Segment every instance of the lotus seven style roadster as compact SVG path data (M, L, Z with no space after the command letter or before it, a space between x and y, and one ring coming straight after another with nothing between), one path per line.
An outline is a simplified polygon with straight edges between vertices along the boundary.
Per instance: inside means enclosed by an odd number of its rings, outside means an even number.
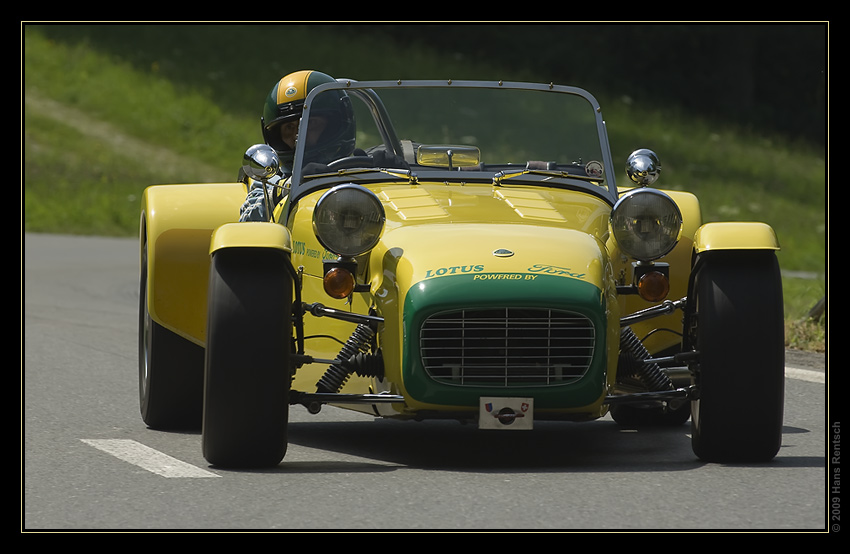
M203 454L211 464L223 467L275 466L285 457L290 406L316 412L328 404L387 418L469 420L484 429L523 430L542 420L591 421L609 414L622 425L683 425L690 418L693 452L705 461L768 461L780 447L784 396L783 308L775 232L767 224L752 222L702 222L698 199L690 193L654 188L661 166L656 153L642 148L627 158L624 184L617 184L604 121L597 100L584 90L565 86L501 82L371 81L340 80L317 87L306 97L291 166L284 168L276 151L261 143L246 150L239 179L232 183L163 185L147 187L142 201L140 235L140 401L143 420L153 429L201 428ZM318 166L307 137L325 94L344 104L356 126L353 154ZM239 221L240 207L253 187L262 189L266 221ZM405 161L388 168L374 163L379 150Z

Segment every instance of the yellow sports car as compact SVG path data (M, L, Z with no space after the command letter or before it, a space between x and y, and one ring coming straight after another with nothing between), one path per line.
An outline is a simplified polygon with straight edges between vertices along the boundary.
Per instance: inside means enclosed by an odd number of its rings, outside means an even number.
M221 467L277 466L286 454L289 409L299 405L315 413L326 403L386 418L470 420L483 429L521 432L540 420L591 421L609 414L622 425L680 425L691 419L693 452L706 461L765 461L774 458L780 446L784 396L783 308L775 232L766 224L749 222L702 223L698 200L690 193L654 189L662 165L652 150L636 150L623 165L612 160L602 111L593 95L574 87L510 82L330 80L305 93L294 151L284 162L279 151L262 143L247 149L238 180L231 183L151 186L143 194L140 233L139 385L142 418L151 429L201 428L204 457ZM240 221L241 208L252 191L263 209L262 220ZM334 150L313 138L321 132L345 146Z

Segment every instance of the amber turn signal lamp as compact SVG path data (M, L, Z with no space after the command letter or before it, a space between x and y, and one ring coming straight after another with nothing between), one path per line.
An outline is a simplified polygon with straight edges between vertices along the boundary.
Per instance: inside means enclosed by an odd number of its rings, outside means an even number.
M323 284L325 292L334 299L342 299L348 297L353 293L355 286L355 279L352 273L348 270L342 267L333 267L326 272L323 278Z
M665 299L669 292L669 282L666 275L657 271L650 271L641 276L637 286L639 296L645 300L652 302L657 302Z

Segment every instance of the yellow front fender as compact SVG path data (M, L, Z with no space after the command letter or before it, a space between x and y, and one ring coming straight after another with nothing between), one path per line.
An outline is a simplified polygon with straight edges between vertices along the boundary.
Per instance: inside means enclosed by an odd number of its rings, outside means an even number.
M223 225L214 231L210 244L210 254L225 248L242 248L246 247L257 248L267 248L278 249L288 253L292 253L292 242L289 230L282 225L276 223L260 222L243 222L241 223L232 223Z
M768 224L757 222L715 222L702 225L696 232L694 236L694 251L699 254L707 251L724 250L779 250L780 246L774 230Z

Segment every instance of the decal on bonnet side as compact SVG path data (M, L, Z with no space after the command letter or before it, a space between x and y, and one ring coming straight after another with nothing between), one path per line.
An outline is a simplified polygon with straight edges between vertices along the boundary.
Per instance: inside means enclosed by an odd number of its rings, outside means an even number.
M572 271L571 269L547 264L536 264L530 267L524 272L513 273L509 272L485 272L484 264L464 265L428 269L425 275L426 279L450 275L472 274L473 280L534 280L541 274L549 275L564 276L583 280L587 274Z
M478 274L473 277L473 280L533 280L538 276L533 274L511 273L484 273L482 274Z
M529 272L559 275L563 275L575 278L583 279L587 274L574 272L569 268L566 268L545 264L536 264L528 269Z
M484 266L479 264L480 265L469 265L446 267L440 268L435 270L429 269L426 272L425 278L430 278L438 276L463 274L466 273L476 273L484 270Z
M327 260L333 260L337 258L337 256L331 252L323 248L321 249L314 248L302 241L294 241L292 248L292 255L300 255L312 258Z

